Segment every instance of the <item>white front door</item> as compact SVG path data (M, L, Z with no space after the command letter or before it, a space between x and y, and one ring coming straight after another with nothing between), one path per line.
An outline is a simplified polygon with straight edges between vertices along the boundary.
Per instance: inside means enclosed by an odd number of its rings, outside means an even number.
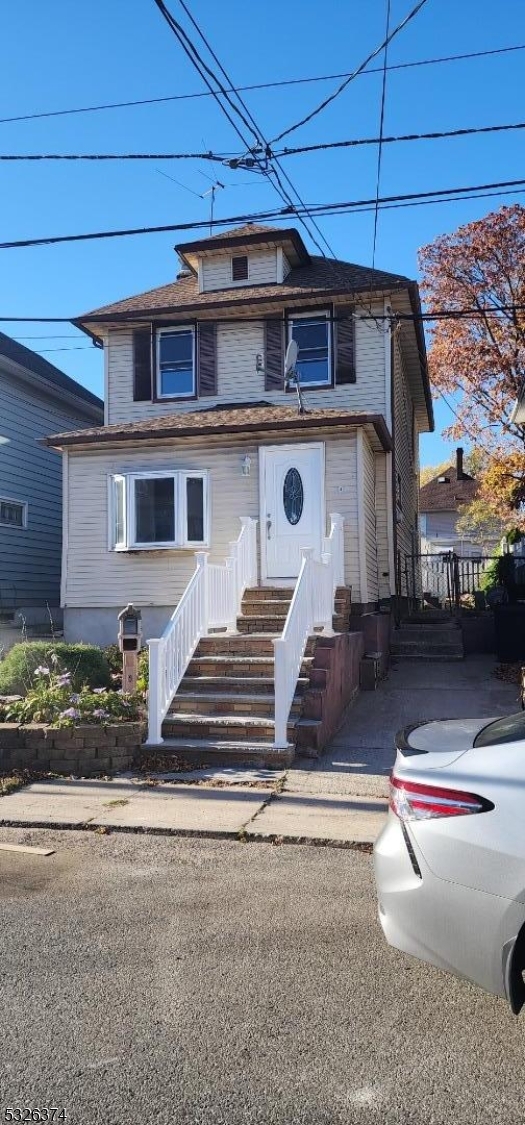
M261 513L262 569L263 579L274 580L297 578L301 565L303 547L313 547L320 556L325 524L324 507L324 448L322 444L296 445L261 448Z

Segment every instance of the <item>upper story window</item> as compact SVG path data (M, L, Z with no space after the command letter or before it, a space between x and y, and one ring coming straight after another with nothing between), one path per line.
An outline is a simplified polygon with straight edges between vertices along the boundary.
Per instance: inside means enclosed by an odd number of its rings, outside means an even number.
M171 398L194 397L196 393L195 378L195 333L192 327L179 327L159 330L157 336L157 398Z
M302 384L312 386L326 386L332 384L331 339L331 326L330 313L325 311L318 313L295 314L289 321L289 339L294 339L298 345L297 373Z
M23 529L27 526L27 503L7 498L0 498L0 525L8 526Z
M116 475L111 478L110 507L110 548L117 551L203 546L209 541L209 529L208 472L194 471L156 472Z
M249 264L247 255L233 255L231 261L231 271L232 281L236 282L246 280L249 278Z

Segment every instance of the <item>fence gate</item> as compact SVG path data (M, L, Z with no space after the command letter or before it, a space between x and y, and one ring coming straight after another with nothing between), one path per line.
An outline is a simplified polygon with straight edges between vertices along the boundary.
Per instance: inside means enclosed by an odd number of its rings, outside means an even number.
M419 611L425 603L448 611L452 614L459 611L463 599L468 595L473 596L480 590L483 577L488 567L493 561L493 556L461 556L450 550L442 553L422 553L399 556L396 571L396 591L399 602L408 613Z

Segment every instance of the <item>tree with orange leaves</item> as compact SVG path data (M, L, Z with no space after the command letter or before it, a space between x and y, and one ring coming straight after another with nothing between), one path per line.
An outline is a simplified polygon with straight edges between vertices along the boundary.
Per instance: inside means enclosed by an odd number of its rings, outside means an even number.
M525 379L525 207L514 205L505 207L448 235L441 236L419 252L423 296L429 313L445 311L459 314L433 321L430 335L429 370L434 392L454 396L456 420L446 433L452 439L468 438L484 454L478 499L486 503L487 517L496 516L507 527L525 528L525 428L510 421L512 409Z

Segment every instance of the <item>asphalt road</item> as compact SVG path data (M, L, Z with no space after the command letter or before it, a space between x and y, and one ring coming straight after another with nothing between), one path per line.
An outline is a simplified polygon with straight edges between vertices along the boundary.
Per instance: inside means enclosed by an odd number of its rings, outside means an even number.
M55 845L58 854L45 858L0 852L0 973L1 995L0 1060L0 1123L7 1107L65 1107L70 1125L144 1123L190 1125L337 1125L374 1122L523 1125L525 1118L525 1019L512 1019L504 1003L386 948L376 923L370 856L328 848L1 829L0 840Z

